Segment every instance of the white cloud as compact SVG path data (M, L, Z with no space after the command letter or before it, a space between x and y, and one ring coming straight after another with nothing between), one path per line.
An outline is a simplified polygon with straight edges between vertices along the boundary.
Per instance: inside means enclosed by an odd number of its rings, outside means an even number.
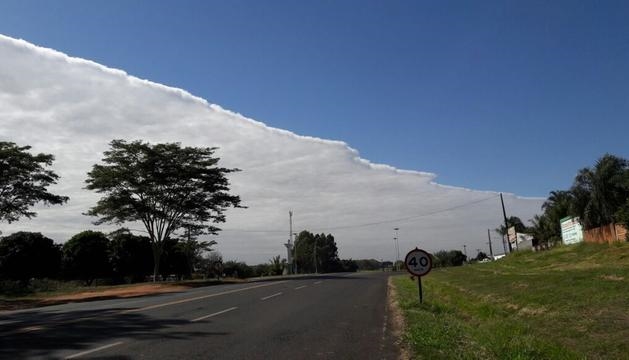
M54 191L71 197L70 203L62 207L38 208L38 218L0 226L5 234L17 230L40 231L61 242L83 229L113 228L92 226L93 219L82 215L98 198L96 194L83 190L86 174L94 163L99 162L109 141L115 138L146 140L152 142L176 141L193 146L218 146L223 165L244 170L231 176L233 192L240 195L248 209L229 210L223 233L218 236L219 248L226 258L243 260L252 263L263 262L278 254L286 255L282 243L288 239L288 209L294 210L294 231L305 229L335 234L341 257L390 259L394 258L393 227L399 227L401 253L418 245L431 251L463 247L486 249L486 229L495 227L501 222L502 214L497 193L446 186L435 183L436 174L402 170L361 159L358 152L342 142L302 136L268 126L224 109L183 91L129 76L123 71L110 69L90 61L74 58L18 40L0 36L0 139L33 146L34 150L56 155L54 167L62 179ZM507 194L505 200L509 213L528 221L539 209L543 199L526 199Z

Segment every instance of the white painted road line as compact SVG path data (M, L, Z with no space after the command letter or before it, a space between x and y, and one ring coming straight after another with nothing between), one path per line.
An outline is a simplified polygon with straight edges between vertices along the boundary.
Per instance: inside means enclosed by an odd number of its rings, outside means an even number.
M233 307L217 312L204 316L191 320L189 321L194 322L200 321L211 317L213 317L222 314L238 309L237 307Z
M65 358L68 359L72 359L86 355L90 354L117 346L123 344L123 342L117 342L110 344L106 345L90 350L74 354L67 357Z
M316 285L322 283L322 281L317 281L313 283Z
M167 306L175 305L188 302L230 294L244 291L253 289L275 285L282 283L287 282L287 280L265 284L259 285L249 287L226 291L218 293L205 295L191 298L187 298L175 301L165 303L157 304L139 308L126 310L119 312L122 314L137 312L159 308Z
M271 298L282 295L282 292L280 292L278 293L264 297L260 299L260 300L264 301Z
M297 290L307 287L307 285L301 285L303 286L296 287L295 290Z
M174 301L137 308L123 310L115 313L108 313L101 315L97 315L60 321L51 321L51 323L58 324L70 324L99 318L103 318L117 315L118 314L124 314L144 311L188 302L225 295L265 287L279 284L287 282L287 280L264 284L231 290L190 298L186 298ZM0 336L3 335L21 333L42 330L47 325L43 324L39 324L5 332L0 331Z

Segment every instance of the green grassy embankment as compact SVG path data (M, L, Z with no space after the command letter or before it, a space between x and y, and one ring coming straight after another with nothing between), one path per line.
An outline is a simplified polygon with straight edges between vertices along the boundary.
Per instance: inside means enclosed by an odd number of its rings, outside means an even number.
M422 279L424 291L424 303L419 305L417 282L412 282L408 275L394 278L399 303L406 321L405 337L414 358L441 359L629 359L629 242L612 245L578 245L558 248L543 252L519 252L492 263L477 264L455 268L435 269Z

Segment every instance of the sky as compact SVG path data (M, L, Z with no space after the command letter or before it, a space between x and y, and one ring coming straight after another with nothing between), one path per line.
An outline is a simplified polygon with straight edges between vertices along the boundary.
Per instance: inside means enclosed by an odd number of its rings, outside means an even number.
M518 2L328 1L306 2L278 1L132 1L0 1L0 34L4 34L4 62L0 72L0 91L6 95L0 103L0 138L22 140L57 156L59 171L68 178L59 187L70 192L73 199L62 211L42 209L37 223L20 222L13 227L45 226L59 240L76 229L56 226L60 217L73 224L90 224L78 215L95 197L75 189L114 135L126 134L150 140L222 144L223 160L244 170L232 182L251 204L247 215L234 213L224 227L251 233L225 231L222 252L253 263L273 255L276 233L255 231L284 229L288 207L296 211L296 227L333 231L346 239L340 254L353 257L387 257L391 250L377 242L390 237L394 226L401 227L400 239L422 237L430 250L467 245L473 248L486 246L486 229L496 227L501 218L495 202L498 191L508 193L508 211L526 220L532 217L549 191L569 187L578 168L591 165L606 152L629 158L629 149L621 137L629 128L629 23L627 2ZM262 239L256 256L242 252L238 246L249 243L248 236ZM79 61L63 61L64 67L55 65L64 54L102 64L107 70ZM60 53L27 46L28 52L16 51L24 46L9 38L19 39ZM42 94L34 104L15 95ZM178 127L165 114L178 115ZM185 95L157 84L186 90ZM49 121L36 120L35 114L48 116ZM447 228L454 221L462 224L456 229ZM79 155L77 147L90 152Z

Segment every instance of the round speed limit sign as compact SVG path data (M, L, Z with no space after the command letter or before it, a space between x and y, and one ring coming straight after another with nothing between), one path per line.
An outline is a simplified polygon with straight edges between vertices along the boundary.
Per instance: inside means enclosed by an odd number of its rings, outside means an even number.
M425 275L429 273L432 267L432 260L430 254L423 250L416 248L410 251L406 256L405 261L405 265L408 272L413 275L420 277Z

